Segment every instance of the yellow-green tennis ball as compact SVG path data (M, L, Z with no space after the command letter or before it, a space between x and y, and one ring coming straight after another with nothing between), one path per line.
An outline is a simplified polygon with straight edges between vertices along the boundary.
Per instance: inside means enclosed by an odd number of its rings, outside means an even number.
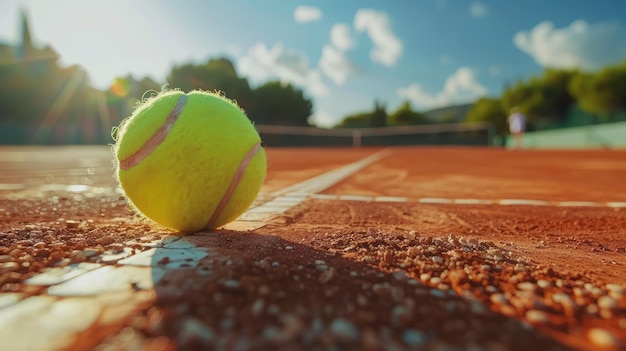
M266 159L259 135L250 120L235 103L217 94L195 91L186 94L179 91L166 91L142 103L118 129L117 142L114 150L117 161L117 176L122 189L134 207L148 218L163 226L183 232L191 232L219 227L236 219L252 204L262 186L266 172Z

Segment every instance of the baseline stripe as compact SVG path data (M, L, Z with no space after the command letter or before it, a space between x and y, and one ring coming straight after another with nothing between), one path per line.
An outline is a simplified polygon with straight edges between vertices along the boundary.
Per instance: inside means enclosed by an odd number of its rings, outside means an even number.
M240 163L237 169L235 174L232 179L230 184L212 215L210 219L207 223L205 227L210 229L213 228L215 223L222 212L230 200L231 197L244 175L246 169L253 158L261 148L260 140L252 147L244 157Z
M164 141L171 130L175 122L177 121L185 106L187 101L187 95L183 94L179 99L173 109L167 117L164 124L135 152L123 160L119 160L119 167L123 170L127 170L139 164L159 146Z
M398 197L376 196L345 195L323 194L309 194L308 197L319 200L337 200L352 201L375 202L423 203L424 204L452 204L475 205L530 206L545 206L568 207L599 207L626 208L626 202L602 202L580 201L551 201L523 199L497 199L493 200L487 199L476 199L428 198L414 198Z

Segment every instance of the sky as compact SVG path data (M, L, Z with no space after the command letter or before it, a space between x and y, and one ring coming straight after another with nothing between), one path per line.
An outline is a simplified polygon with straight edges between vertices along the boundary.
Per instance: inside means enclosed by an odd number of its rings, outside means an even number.
M227 57L234 63L240 75L246 77L253 87L275 79L298 86L314 103L313 122L320 126L332 126L348 115L373 109L375 100L384 103L391 113L407 100L418 111L471 102L483 96L499 96L506 84L541 74L547 68L577 68L591 71L626 60L626 1L618 0L354 0L282 1L234 0L118 0L96 1L70 0L0 0L0 42L16 45L19 35L19 10L26 10L35 44L52 46L61 56L63 65L79 64L88 72L92 86L107 89L116 77L131 74L138 79L148 76L163 84L172 66L188 63L202 63L211 58Z

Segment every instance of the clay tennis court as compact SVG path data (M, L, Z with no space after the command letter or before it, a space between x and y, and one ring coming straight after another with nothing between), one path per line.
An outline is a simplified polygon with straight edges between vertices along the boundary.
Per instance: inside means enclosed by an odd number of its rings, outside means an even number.
M0 338L3 350L530 350L617 350L626 348L626 150L552 151L511 151L493 148L433 147L351 148L268 148L268 177L255 205L239 220L219 230L184 236L150 224L130 211L113 178L112 154L107 147L1 147L0 154Z

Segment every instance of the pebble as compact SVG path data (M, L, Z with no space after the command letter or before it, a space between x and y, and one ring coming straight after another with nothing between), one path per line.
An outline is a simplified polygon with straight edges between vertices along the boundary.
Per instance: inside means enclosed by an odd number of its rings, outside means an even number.
M572 300L570 296L564 293L557 293L552 296L553 301L558 303L562 305L564 308L568 309L572 309L576 306L575 305L574 301Z
M404 281L408 279L406 272L402 271L398 270L400 271L394 271L392 274L392 275L395 279L400 281Z
M275 343L283 341L285 338L285 336L282 330L275 326L268 326L266 327L265 327L262 333L264 339L271 341Z
M534 284L530 282L522 282L517 285L517 286L519 290L526 291L534 291L536 288L535 284Z
M444 260L441 256L433 256L432 258L431 256L431 260L435 263L437 264L441 264L445 261Z
M425 337L423 333L414 329L407 329L403 334L403 342L411 347L421 346L424 345L425 341Z
M356 326L351 322L345 319L341 318L336 318L330 326L330 329L333 334L341 338L353 341L359 340L359 332Z
M19 282L22 276L20 273L16 272L7 272L7 273L0 276L0 286L6 283L15 283Z
M331 268L331 269L324 271L321 273L318 279L319 283L324 284L326 284L333 279L336 273L336 271L335 270Z
M614 292L619 294L623 294L624 292L624 287L621 285L617 284L613 284L609 283L611 284L606 284L606 288L611 292Z
M232 279L231 279L224 281L223 285L225 288L232 289L238 289L240 286L240 282L236 280Z
M187 318L183 323L181 332L179 334L177 340L179 344L186 345L194 341L195 340L199 341L203 344L207 344L211 342L214 336L214 331L209 327L196 318Z
M592 303L592 304L587 305L585 309L586 309L587 313L594 315L598 314L599 310L598 306L597 305Z
M441 290L437 289L431 289L430 292L431 295L438 298L442 298L445 297L445 292Z
M495 293L497 294L492 294L490 297L490 301L496 304L500 305L504 305L508 303L508 301L504 295L500 293Z
M400 326L400 327L406 325L411 318L411 314L405 306L399 305L393 308L391 312L391 321L393 325L397 327Z
M320 260L316 260L315 262L316 268L317 270L321 271L325 271L329 268L328 267L325 262L326 261Z
M588 331L588 337L591 342L598 346L603 347L613 347L617 346L618 342L615 336L610 332L604 329L598 328L593 328Z
M391 250L385 250L383 254L383 261L389 264L393 263L395 256L394 252Z
M541 288L541 289L545 289L551 286L552 285L550 281L542 279L538 279L540 280L537 280L537 286Z
M263 260L256 261L255 264L262 269L266 271L267 271L271 268L271 264L268 259L261 259Z
M84 256L85 257L87 258L92 257L99 254L99 250L97 249L88 248L82 251L82 252Z
M618 305L617 301L613 298L609 296L602 296L598 299L597 303L598 307L602 309L606 309L610 310L615 309Z
M439 277L433 277L430 279L430 283L434 285L439 285L442 281L443 280Z
M600 288L595 286L589 289L589 293L593 296L600 296L604 295L604 291Z
M604 319L610 319L614 317L614 315L611 310L607 309L600 309L599 314L600 317Z
M501 305L500 307L500 311L503 315L510 316L516 316L516 312L517 313L515 308L509 305Z
M530 310L526 312L526 319L531 323L544 323L548 322L548 316L545 312L537 310Z
M575 287L574 289L573 287L573 292L576 297L583 297L587 295L588 291L580 288L579 287Z
M12 256L8 255L0 255L0 264L3 263L10 262L14 261L14 258Z
M258 299L253 303L252 308L252 312L253 316L259 316L261 313L264 307L265 303L263 299Z
M286 245L284 249L288 251L291 250L293 250L293 246Z
M110 249L112 253L119 253L124 251L124 245L118 243L114 243L109 246L109 250Z
M497 249L488 249L487 252L488 255L491 256L492 259L496 261L499 261L504 259L504 256L501 250Z
M19 270L19 264L11 261L12 262L5 262L0 264L0 275L1 275L8 272L14 272L18 270Z
M66 227L69 228L79 228L77 227L81 224L80 223L79 221L71 220L66 220Z

